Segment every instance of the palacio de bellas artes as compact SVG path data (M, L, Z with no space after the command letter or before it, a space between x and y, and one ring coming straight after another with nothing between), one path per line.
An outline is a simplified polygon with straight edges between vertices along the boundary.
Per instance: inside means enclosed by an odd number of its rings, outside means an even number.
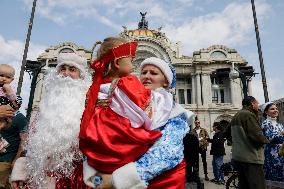
M176 101L195 113L201 121L201 125L211 131L213 123L217 121L220 122L226 126L230 121L232 117L237 111L241 109L241 102L244 95L243 84L240 78L231 78L231 72L236 66L240 69L245 69L249 74L246 76L247 92L249 96L251 93L251 79L253 79L253 69L243 57L234 49L220 44L207 47L194 51L192 55L187 55L181 54L181 46L180 42L174 42L169 39L165 33L163 33L162 28L154 29L148 27L148 22L146 18L146 13L141 13L142 17L138 24L138 29L129 29L123 26L122 32L117 35L127 39L138 41L137 55L134 61L135 69L134 74L137 74L138 65L146 58L154 56L165 60L172 63L176 70L177 74L177 86L173 91ZM32 101L32 110L37 109L42 96L44 92L42 82L44 78L46 67L55 67L58 54L62 52L75 52L82 56L86 57L89 63L92 56L91 50L70 42L63 43L51 46L44 51L32 64L44 65L37 76L35 84L34 95Z

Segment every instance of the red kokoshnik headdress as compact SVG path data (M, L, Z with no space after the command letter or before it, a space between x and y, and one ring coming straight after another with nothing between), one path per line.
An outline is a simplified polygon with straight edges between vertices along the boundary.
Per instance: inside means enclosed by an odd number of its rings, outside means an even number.
M87 101L88 101L81 120L81 131L85 129L89 123L90 120L92 115L97 101L98 95L99 90L103 80L103 75L106 70L106 69L111 61L115 61L121 58L128 57L135 57L137 45L138 45L137 42L131 42L125 43L123 44L118 46L111 49L109 53L108 53L101 58L93 62L90 67L95 70L95 73L93 77L93 82L87 94ZM84 133L80 133L80 137L82 134Z

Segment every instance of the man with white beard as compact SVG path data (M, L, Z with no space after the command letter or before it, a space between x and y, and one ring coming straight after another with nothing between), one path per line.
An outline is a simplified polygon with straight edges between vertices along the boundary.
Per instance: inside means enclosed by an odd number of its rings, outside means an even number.
M11 177L13 188L19 188L25 182L29 188L54 188L58 189L65 188L71 189L85 188L82 181L80 185L82 155L79 149L78 142L78 136L80 128L80 123L85 104L85 95L89 87L91 80L90 73L88 72L86 59L81 57L74 53L60 53L57 59L58 64L55 70L51 70L45 78L45 94L41 101L38 114L30 124L28 140L26 147L27 152L26 157L20 158L15 164Z

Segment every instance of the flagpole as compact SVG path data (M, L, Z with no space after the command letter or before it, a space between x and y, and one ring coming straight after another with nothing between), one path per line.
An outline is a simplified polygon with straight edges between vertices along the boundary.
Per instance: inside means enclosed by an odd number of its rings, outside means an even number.
M18 82L17 91L17 95L19 95L21 94L21 90L22 86L24 73L27 60L27 56L29 45L30 39L33 23L34 16L36 5L37 0L34 0L33 3L32 10L29 22L28 32L26 38L24 50L22 62L20 73L19 79Z

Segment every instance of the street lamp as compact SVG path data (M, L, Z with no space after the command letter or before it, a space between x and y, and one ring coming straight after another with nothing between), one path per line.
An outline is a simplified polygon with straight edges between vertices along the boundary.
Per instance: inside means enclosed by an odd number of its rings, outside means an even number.
M214 91L221 89L220 88L220 87L217 83L216 85L215 76L213 79L213 82L212 86L211 86Z
M232 63L232 68L229 73L229 78L234 80L235 79L240 78L243 87L242 88L244 96L245 99L248 95L248 81L250 81L251 77L255 75L254 70L252 66L244 66L237 68L234 65L234 63Z
M29 74L32 78L32 80L30 88L30 93L28 105L27 112L26 116L29 122L31 116L32 108L34 97L35 90L36 88L37 80L38 76L41 71L41 70L46 64L45 62L43 63L36 61L27 60L27 62L25 66L25 71L29 73Z

